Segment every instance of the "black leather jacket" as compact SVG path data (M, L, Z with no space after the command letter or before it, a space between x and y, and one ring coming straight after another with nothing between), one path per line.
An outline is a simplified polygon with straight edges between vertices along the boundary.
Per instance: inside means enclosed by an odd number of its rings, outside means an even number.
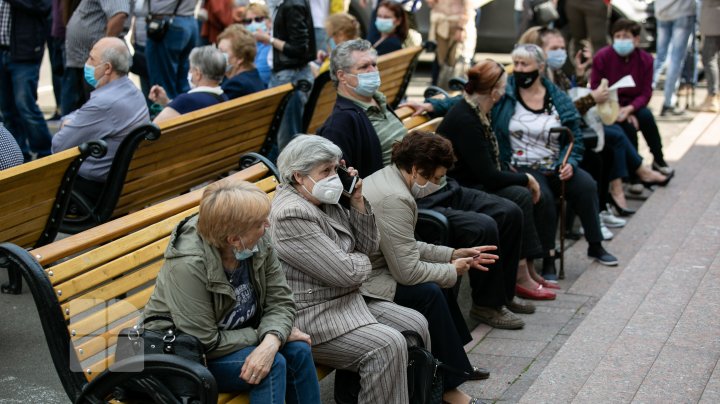
M273 36L285 42L283 52L273 49L273 72L289 69L300 69L316 58L316 50L312 16L308 0L285 0L278 9L273 26Z
M6 0L10 5L12 15L11 22L11 38L10 43L11 61L18 63L22 62L29 63L37 63L41 62L43 55L45 46L46 36L49 29L49 19L47 18L51 9L51 0Z

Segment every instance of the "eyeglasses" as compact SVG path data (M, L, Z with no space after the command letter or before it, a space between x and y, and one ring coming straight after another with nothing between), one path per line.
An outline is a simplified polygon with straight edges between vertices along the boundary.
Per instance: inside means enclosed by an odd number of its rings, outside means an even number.
M259 23L264 21L266 17L262 16L258 16L251 19L252 18L246 18L241 20L241 23L244 25L250 25L253 21Z
M493 84L490 88L491 89L495 88L495 87L505 73L505 69L502 64L501 64L498 62L491 59L486 59L487 61L491 61L495 63L499 67L500 71L496 79Z

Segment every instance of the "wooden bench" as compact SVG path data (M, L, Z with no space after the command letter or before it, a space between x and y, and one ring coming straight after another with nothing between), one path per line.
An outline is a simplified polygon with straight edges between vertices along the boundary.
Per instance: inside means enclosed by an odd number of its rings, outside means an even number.
M381 76L381 84L380 91L387 97L387 105L391 108L397 108L405 94L408 85L414 72L422 47L412 47L403 49L378 57L378 63L377 67ZM324 72L316 78L304 110L303 123L303 132L308 133L314 133L324 123L331 113L336 99L336 89L331 81L329 72Z
M97 203L90 203L77 193L73 193L74 202L79 208L79 213L66 217L60 231L68 233L76 233L163 200L182 194L193 187L214 179L237 168L237 160L243 153L259 151L266 156L275 141L276 134L288 99L293 88L290 83L199 110L162 122L157 126L150 124L137 129L127 137L119 147L111 168L104 188Z
M107 149L104 141L91 142L24 164L0 171L0 241L13 243L23 248L35 248L53 241L57 234L71 194L71 189L81 165L88 156L101 157L105 155ZM16 271L10 271L9 276L10 282L2 287L2 293L20 294L21 290L21 283L19 275ZM5 267L5 258L0 254L0 267Z
M140 313L153 291L156 277L163 263L163 257L171 232L182 219L196 212L204 189L199 189L98 226L81 233L30 251L10 243L0 244L0 254L6 255L13 266L19 269L29 286L38 309L52 358L64 388L71 400L75 401L83 391L109 391L108 383L118 376L106 370L114 363L114 348L119 330L137 323ZM275 168L263 158L254 155L261 162L232 175L237 178L253 182L272 197L277 184ZM246 394L219 394L218 403L248 403ZM198 378L214 385L214 381L205 368L191 365L187 367L199 372ZM331 370L320 367L317 372L322 378Z

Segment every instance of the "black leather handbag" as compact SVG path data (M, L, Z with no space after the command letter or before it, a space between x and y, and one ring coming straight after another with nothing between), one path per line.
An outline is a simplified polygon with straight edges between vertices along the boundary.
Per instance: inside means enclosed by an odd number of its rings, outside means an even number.
M207 366L206 357L203 344L195 336L177 331L171 317L158 315L145 318L140 326L122 329L118 335L115 356L115 362L138 355L161 354L169 354L176 355L201 364ZM151 376L149 381L142 378L127 383L115 389L114 395L116 399L123 401L143 399L148 393L146 386L154 384L164 384L176 397L193 398L194 390L181 378ZM169 328L162 330L149 330L144 328L145 323L162 319L171 323ZM139 373L143 369L137 369Z
M406 337L408 348L408 367L407 371L409 400L410 404L437 404L442 403L443 387L443 365L424 347L424 343L420 335L414 331L403 331L402 334Z

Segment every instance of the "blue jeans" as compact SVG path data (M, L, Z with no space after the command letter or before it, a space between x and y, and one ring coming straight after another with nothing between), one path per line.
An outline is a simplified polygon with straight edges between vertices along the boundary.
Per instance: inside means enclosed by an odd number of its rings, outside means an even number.
M639 168L642 163L642 158L638 153L623 130L619 125L611 125L609 126L604 126L605 140L605 147L612 149L613 163L609 170L609 180L614 180L620 178L629 178L630 174L635 172Z
M304 106L307 102L311 89L307 89L307 92L299 90L295 90L290 98L286 107L284 113L277 135L277 142L280 151L294 138L302 131ZM270 88L279 86L283 84L290 83L296 84L301 80L306 80L312 85L315 80L309 65L299 69L287 69L272 73L269 85Z
M42 113L37 104L37 92L39 76L40 63L21 63L11 62L10 50L0 50L0 113L3 117L6 127L14 136L27 162L30 158L30 152L36 153L38 158L51 154L51 136Z
M295 341L287 343L276 355L270 371L264 379L257 385L251 385L242 380L239 376L246 359L256 347L250 346L219 358L209 361L208 368L215 377L219 392L227 392L250 391L250 403L275 403L279 404L288 403L320 403L320 391L310 345L304 342Z
M189 70L189 54L198 42L199 38L197 22L192 16L176 16L162 41L158 42L148 38L145 51L151 87L156 84L162 86L171 100L190 89L187 77Z
M664 106L668 107L674 105L675 101L674 96L679 84L679 79L682 71L687 49L688 42L695 26L695 16L688 16L669 21L657 21L657 52L654 64L653 83L657 83L662 70L669 53L669 59L664 87Z

